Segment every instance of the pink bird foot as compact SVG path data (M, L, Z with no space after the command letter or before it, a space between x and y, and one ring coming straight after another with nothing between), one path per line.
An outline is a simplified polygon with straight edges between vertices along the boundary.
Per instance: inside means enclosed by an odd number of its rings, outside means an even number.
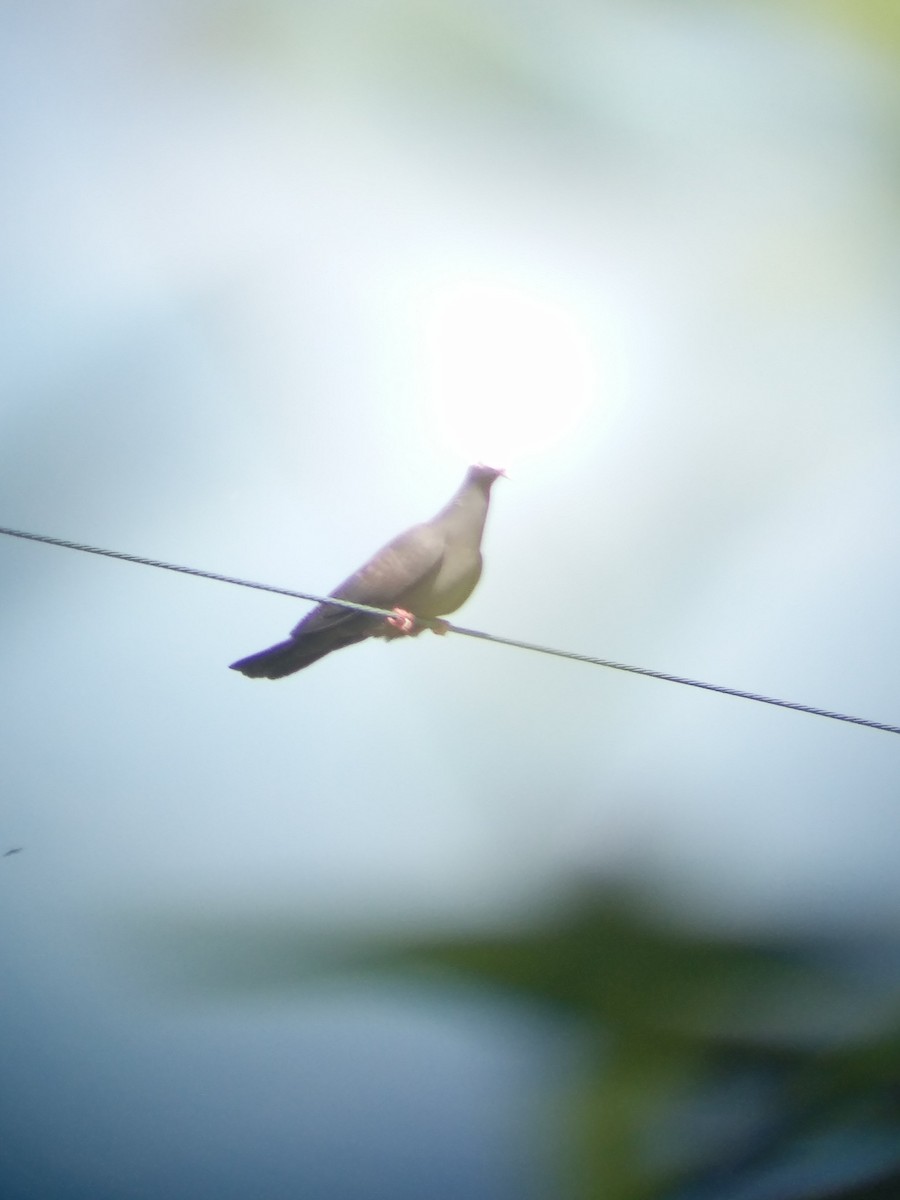
M415 615L401 608L398 607L393 610L394 615L385 619L386 623L403 634L412 634L415 628L416 622Z

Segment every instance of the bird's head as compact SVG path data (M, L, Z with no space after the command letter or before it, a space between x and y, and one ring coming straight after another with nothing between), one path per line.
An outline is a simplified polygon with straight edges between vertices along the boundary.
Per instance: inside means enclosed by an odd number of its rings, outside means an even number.
M495 480L500 477L506 477L506 471L503 469L491 467L484 464L475 464L470 467L467 473L467 483L477 483L489 490Z

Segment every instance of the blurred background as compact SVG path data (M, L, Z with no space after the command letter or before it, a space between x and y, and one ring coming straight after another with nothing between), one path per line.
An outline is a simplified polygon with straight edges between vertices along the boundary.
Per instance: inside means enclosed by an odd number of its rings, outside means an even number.
M639 0L236 0L12 2L0 6L0 327L0 524L299 589L325 593L400 529L435 513L475 460L508 468L493 494L481 586L458 619L467 626L899 724L900 178L900 9L876 0L770 3ZM305 611L296 601L0 537L4 711L0 810L3 1068L0 1092L0 1187L5 1198L308 1197L374 1199L895 1197L900 1191L899 739L895 736L457 637L354 646L281 683L245 680L226 664L282 638Z

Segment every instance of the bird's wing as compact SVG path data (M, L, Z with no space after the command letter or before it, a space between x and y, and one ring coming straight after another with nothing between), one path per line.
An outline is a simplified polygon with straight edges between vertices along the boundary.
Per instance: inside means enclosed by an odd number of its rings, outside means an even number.
M413 527L384 546L366 563L331 593L335 598L387 609L402 605L407 594L427 584L428 579L440 569L445 547L443 531L429 522ZM365 629L381 620L347 609L323 604L312 610L292 631L291 636L295 637L348 625L360 625Z

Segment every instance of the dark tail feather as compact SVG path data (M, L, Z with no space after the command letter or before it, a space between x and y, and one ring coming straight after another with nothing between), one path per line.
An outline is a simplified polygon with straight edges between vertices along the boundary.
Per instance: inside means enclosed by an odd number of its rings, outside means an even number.
M335 630L292 638L230 664L230 668L252 678L278 679L299 671L332 652L343 647L364 640L372 632L368 628L363 632L352 633L348 630Z
M277 679L298 671L329 652L327 647L311 657L308 652L302 652L296 641L288 640L232 663L230 668L252 678L262 678Z

